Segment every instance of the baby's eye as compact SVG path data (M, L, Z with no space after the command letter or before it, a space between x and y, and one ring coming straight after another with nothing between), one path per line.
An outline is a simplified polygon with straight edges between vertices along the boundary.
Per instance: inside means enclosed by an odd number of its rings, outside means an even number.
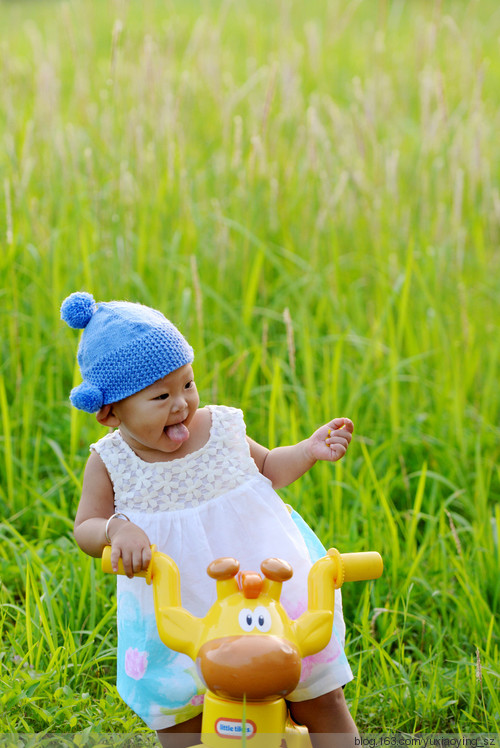
M185 389L189 389L193 387L194 385L194 380L190 380L185 386Z
M165 400L169 397L169 393L162 393L162 394L156 397L155 400Z

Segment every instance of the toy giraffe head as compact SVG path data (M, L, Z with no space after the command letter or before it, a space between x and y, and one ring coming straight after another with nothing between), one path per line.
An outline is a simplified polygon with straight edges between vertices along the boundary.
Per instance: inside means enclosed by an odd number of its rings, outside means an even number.
M217 583L217 600L204 618L197 618L183 608L181 602L179 568L169 556L157 552L155 546L151 546L152 558L147 570L135 573L153 586L157 626L161 640L170 648L187 654L196 661L209 690L217 697L263 701L288 694L296 687L300 676L300 661L303 657L317 653L327 645L332 631L335 589L341 588L344 582L376 579L382 574L383 562L378 552L341 554L333 547L311 567L308 577L308 609L297 619L291 621L280 603L281 584L293 575L289 563L274 558L263 561L261 567L264 578L255 572L239 572L239 563L233 558L218 559L209 565L207 572ZM102 569L106 572L113 572L111 565L111 546L106 546L103 551ZM124 574L123 564L120 559L117 573Z
M333 585L329 609L310 609L296 620L290 619L280 602L281 585L293 575L292 567L286 562L275 558L266 559L261 565L263 576L253 571L239 572L239 562L232 558L221 558L211 563L206 572L216 581L217 599L204 618L197 618L181 607L178 583L171 585L167 600L162 598L158 576L171 576L178 569L169 558L169 569L155 565L152 576L156 599L157 621L160 637L165 644L174 650L184 652L197 662L199 671L209 690L224 698L259 700L273 699L284 696L294 690L299 682L303 657L321 650L330 640L333 620ZM167 563L159 559L158 565Z

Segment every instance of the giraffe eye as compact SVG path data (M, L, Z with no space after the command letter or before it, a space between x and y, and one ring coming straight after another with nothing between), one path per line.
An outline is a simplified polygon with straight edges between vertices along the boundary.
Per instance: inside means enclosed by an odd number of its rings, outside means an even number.
M256 627L260 631L264 633L270 630L272 623L271 619L271 615L268 609L263 606L257 606L253 612Z
M239 624L243 631L248 632L252 631L256 624L256 619L254 614L249 608L245 608L240 610L238 618Z

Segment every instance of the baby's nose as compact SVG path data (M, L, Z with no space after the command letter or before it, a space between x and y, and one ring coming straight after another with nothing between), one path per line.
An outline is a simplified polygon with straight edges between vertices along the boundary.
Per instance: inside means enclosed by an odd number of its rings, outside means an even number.
M172 406L172 410L176 412L183 410L186 407L187 403L186 399L183 394L176 396L173 400Z

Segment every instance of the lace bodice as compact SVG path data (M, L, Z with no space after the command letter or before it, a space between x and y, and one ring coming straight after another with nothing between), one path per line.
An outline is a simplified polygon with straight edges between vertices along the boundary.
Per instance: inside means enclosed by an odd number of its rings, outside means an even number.
M90 447L96 451L104 462L114 487L116 511L136 510L148 513L177 510L195 507L235 488L260 472L250 455L242 412L232 407L207 405L211 413L212 422L208 441L202 448L180 459L164 462L148 463L139 458L123 439L118 430L105 436Z

